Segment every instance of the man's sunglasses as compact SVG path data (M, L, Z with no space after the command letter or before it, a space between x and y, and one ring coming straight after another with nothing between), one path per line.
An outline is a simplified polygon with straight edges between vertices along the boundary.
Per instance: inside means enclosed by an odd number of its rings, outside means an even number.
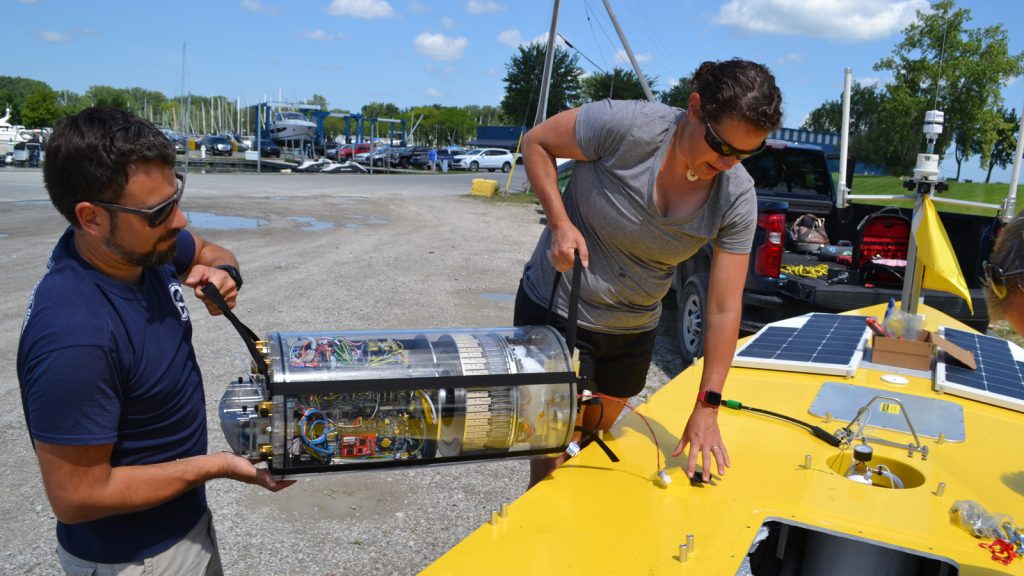
M144 209L128 207L113 203L98 201L88 201L92 204L100 206L110 211L123 212L143 216L148 218L148 227L155 228L161 225L169 218L180 201L185 188L185 175L181 173L175 173L176 185L176 191L172 197L152 208L148 209Z
M1004 272L1000 267L986 261L982 264L986 283L997 297L1001 299L1005 298L1008 292L1006 279L1017 275L1024 274L1024 269L1019 269L1008 272Z
M716 134L712 128L709 121L708 117L705 113L703 116L703 123L705 128L704 137L706 143L715 153L721 156L736 157L739 161L761 152L765 147L767 142L763 141L756 149L750 150L742 150L734 147L727 143Z

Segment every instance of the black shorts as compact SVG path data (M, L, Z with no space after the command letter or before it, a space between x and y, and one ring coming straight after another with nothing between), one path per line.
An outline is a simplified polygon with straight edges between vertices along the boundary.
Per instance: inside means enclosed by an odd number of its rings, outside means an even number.
M626 334L611 334L597 332L578 327L576 345L580 353L580 376L587 379L582 386L592 391L620 398L629 398L641 392L645 387L647 375L654 349L656 333L654 329L638 333ZM514 325L519 326L550 324L564 335L566 320L553 313L549 315L548 310L531 299L520 285L515 301Z

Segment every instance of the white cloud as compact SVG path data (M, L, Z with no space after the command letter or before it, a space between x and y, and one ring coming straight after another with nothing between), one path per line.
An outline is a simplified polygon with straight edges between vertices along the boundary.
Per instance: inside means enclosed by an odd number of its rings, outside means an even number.
M493 0L468 0L467 5L467 11L472 14L478 14L498 12L506 10L507 7Z
M859 77L854 79L854 82L866 87L873 86L882 86L886 84L886 81L881 78L868 76L869 77Z
M489 76L496 76L498 73L498 69L494 68L489 68L485 69L485 74Z
M780 58L775 61L779 64L785 64L791 62L802 62L805 58L804 54L800 53L790 53Z
M426 56L432 59L444 61L460 59L468 43L468 39L461 37L448 37L442 34L432 34L425 32L418 35L414 41L417 51Z
M253 12L271 14L276 14L277 10L275 6L266 5L260 0L240 0L239 4L244 9Z
M410 12L419 13L423 13L429 11L427 7L422 3L414 0L407 3L407 8Z
M497 41L502 44L511 47L517 47L523 43L523 39L521 33L518 29L511 29L500 32L497 37Z
M307 40L320 41L329 41L337 39L343 39L344 35L337 35L326 32L320 28L314 31L305 31L299 34L299 38Z
M453 29L455 27L456 23L454 20L447 16L444 16L441 21L443 27L449 30Z
M431 98L441 98L445 95L440 91L434 88L429 88L424 92L424 96Z
M624 49L618 49L615 55L614 62L617 64L631 64L627 54ZM638 63L642 63L652 61L653 57L647 53L635 54L634 55Z
M54 31L40 31L35 33L36 36L40 41L50 43L56 43L69 42L71 39L69 35Z
M386 18L390 18L394 16L395 12L389 3L385 0L333 0L327 10L330 15L339 16L348 16L365 19Z
M875 40L886 37L901 30L916 19L916 11L931 11L928 0L731 0L719 10L713 21L718 24L735 27L749 32L767 34L802 35L817 37L836 38L850 42L859 42Z

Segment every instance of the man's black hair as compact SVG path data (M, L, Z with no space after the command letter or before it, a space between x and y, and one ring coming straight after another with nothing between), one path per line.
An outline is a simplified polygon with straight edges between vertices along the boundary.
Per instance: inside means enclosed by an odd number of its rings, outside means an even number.
M781 124L782 110L782 97L773 75L764 65L741 59L732 59L723 61L710 61L702 63L694 74L693 81L696 92L700 95L702 112L711 120L719 120L728 115L748 122L767 130L773 130Z
M47 145L43 174L44 182L54 206L74 227L80 226L74 209L79 202L96 200L115 203L122 199L129 177L130 166L139 163L150 163L173 167L175 163L174 144L151 122L127 112L113 108L93 107L59 121Z

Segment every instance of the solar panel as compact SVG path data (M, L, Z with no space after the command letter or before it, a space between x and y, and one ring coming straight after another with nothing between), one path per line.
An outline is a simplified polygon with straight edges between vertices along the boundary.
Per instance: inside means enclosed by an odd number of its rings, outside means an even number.
M940 335L955 344L973 353L978 368L974 370L964 367L943 353L936 364L935 384L936 390L1019 411L1024 412L1024 351L1018 346L999 338L941 326Z
M817 313L813 313L767 325L736 351L732 364L734 366L849 376L853 376L862 358L870 332L865 323L867 317Z

